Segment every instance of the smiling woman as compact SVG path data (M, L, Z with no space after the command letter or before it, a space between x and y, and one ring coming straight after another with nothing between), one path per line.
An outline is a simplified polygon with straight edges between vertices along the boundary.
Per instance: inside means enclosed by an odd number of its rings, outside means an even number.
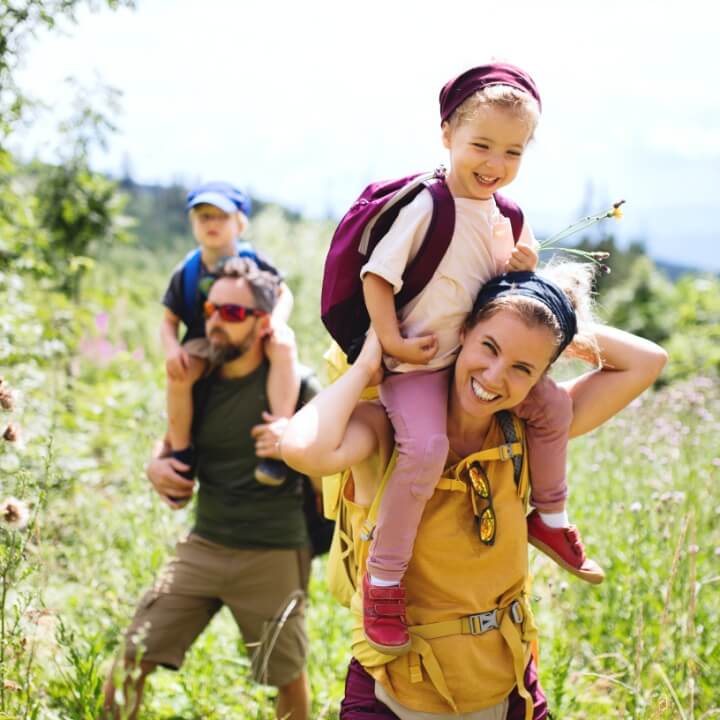
M582 434L602 424L652 383L663 367L667 356L659 346L627 333L596 325L582 328L585 340L569 343L570 325L578 320L563 289L533 273L512 273L489 282L480 296L463 332L463 344L449 382L447 412L450 449L445 470L425 506L403 588L393 590L406 596L410 654L399 658L377 652L363 635L361 586L367 602L373 603L374 588L364 585L366 546L359 532L380 482L390 474L396 457L392 429L381 405L357 402L366 385L379 380L382 350L371 332L355 365L293 418L283 438L283 455L287 463L311 475L347 471L341 497L342 515L348 518L343 528L357 563L352 581L356 591L351 606L357 620L352 640L353 656L340 717L349 720L371 718L420 718L431 712L435 720L463 713L472 718L523 718L537 720L547 717L547 705L536 676L530 646L536 633L526 589L528 576L526 511L529 492L526 456L517 480L507 453L503 454L502 414L517 406L543 378L548 367L562 349L589 361L599 358L599 367L560 386L573 406L572 435ZM578 291L584 284L565 270L566 286ZM392 600L384 596L377 611L392 611ZM596 351L588 351L587 336L592 336ZM522 436L522 427L517 418L513 423Z

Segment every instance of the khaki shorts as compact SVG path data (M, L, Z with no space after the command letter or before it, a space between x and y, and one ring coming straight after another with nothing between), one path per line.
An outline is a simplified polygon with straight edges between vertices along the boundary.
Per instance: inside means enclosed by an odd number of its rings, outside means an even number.
M258 682L281 687L295 679L304 668L308 647L305 625L305 593L309 576L310 556L308 549L232 549L208 541L191 533L177 543L175 556L169 560L150 591L141 599L126 637L125 659L132 663L138 656L143 660L177 670L181 666L186 652L221 607L226 604L236 620L246 646L254 648L252 661L253 677ZM293 597L297 603L291 608Z

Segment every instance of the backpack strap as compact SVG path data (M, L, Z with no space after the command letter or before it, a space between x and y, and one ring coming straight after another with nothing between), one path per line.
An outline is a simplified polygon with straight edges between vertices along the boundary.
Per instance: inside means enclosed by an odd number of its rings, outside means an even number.
M506 410L502 410L497 413L498 421L506 441L506 447L510 447L518 441L518 436L516 431L514 419L511 413ZM517 487L519 488L522 469L523 458L521 453L514 453L510 450L509 458L512 459L514 472L514 480Z
M183 317L181 318L186 325L189 325L195 315L196 307L196 296L201 270L201 251L199 247L187 254L184 260L182 270L183 306Z
M197 248L188 253L183 261L182 274L183 306L183 321L187 326L195 319L198 309L196 300L202 266L201 249ZM258 259L257 254L252 245L246 241L236 241L236 256L250 258L257 263Z
M495 192L494 197L497 207L502 215L509 219L511 225L513 238L516 245L519 240L523 228L524 220L524 216L520 207L512 200Z
M424 181L424 185L429 191L433 200L433 210L429 226L422 244L416 256L406 269L403 278L403 287L394 300L397 308L402 307L415 297L430 281L446 252L454 233L455 221L455 209L454 200L443 177L436 175Z

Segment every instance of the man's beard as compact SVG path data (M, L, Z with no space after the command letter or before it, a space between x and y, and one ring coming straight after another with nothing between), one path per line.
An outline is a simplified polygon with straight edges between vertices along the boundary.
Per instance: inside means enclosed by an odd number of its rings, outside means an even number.
M208 359L211 367L218 367L241 357L248 352L254 343L255 339L255 330L239 344L231 344L227 335L222 329L216 328L211 333L209 337ZM224 339L222 343L212 343L213 334Z

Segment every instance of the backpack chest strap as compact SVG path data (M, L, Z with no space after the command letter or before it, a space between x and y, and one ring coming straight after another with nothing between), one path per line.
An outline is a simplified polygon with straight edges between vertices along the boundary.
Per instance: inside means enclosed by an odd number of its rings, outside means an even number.
M521 625L525 617L525 610L521 601L517 598L507 606L465 616L457 619L407 627L409 632L418 635L427 640L453 635L464 634L479 635L494 629L499 629L504 618L507 614L513 623Z

